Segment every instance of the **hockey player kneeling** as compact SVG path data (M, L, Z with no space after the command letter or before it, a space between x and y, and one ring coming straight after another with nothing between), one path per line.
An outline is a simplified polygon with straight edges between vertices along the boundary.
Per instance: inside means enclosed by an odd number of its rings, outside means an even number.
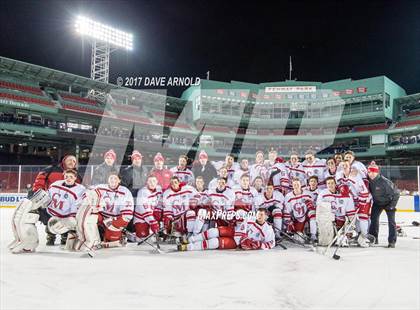
M271 226L266 222L267 216L267 212L265 208L261 208L257 210L256 218L249 218L243 222L240 226L225 226L217 228L212 228L198 235L189 237L189 244L182 244L178 245L178 250L183 251L208 250L213 249L234 249L239 247L245 250L272 249L275 245L275 241L274 232Z
M72 239L74 234L70 232L76 230L76 213L81 200L86 189L83 185L76 183L78 175L76 170L72 169L68 169L63 173L64 177L64 180L57 181L51 184L48 190L51 200L46 209L40 209L40 219L42 223L46 225L47 239L51 237L51 240L47 240L47 245L51 245L50 241L54 244L55 235L61 235L61 244L66 245L69 231Z
M340 230L345 223L347 217L350 221L355 215L355 209L352 197L350 197L349 189L347 185L342 185L338 191L336 184L335 177L327 177L326 182L327 188L321 191L317 200L316 221L317 219L319 245L325 246L329 245L332 241L337 230ZM342 246L348 246L347 236L344 236L342 242Z
M287 233L294 233L298 241L302 242L302 239L307 239L304 235L305 224L309 221L309 225L311 237L311 242L316 243L317 241L315 216L316 218L314 203L309 192L302 190L301 182L299 178L293 178L292 183L293 191L289 192L285 197L285 205L283 215L284 224L287 228Z
M47 237L51 235L55 237L56 234L62 235L62 244L64 245L69 230L74 230L76 225L76 221L75 217L79 200L85 190L85 187L76 183L77 177L77 171L73 169L68 169L63 173L64 179L55 182L51 184L47 192L40 190L29 200L24 198L18 206L13 217L13 228L15 236L15 240L9 247L13 253L26 252L34 251L38 244L38 234L35 224L39 219L46 227Z
M150 175L147 179L147 185L138 191L136 204L134 212L134 222L136 234L137 238L144 238L149 236L151 232L155 234L159 231L159 223L162 206L162 192L157 179L154 175Z
M122 232L133 217L134 203L132 195L129 189L121 185L120 184L121 180L117 172L111 172L108 178L108 183L96 186L96 190L99 195L99 203L100 207L98 219L98 223L103 241L107 242L120 241L122 238Z
M190 209L190 200L194 199L194 190L191 186L187 185L182 186L178 177L173 175L170 180L170 186L163 194L163 218L165 234L177 237L183 237L188 233L192 234L196 217L195 211Z

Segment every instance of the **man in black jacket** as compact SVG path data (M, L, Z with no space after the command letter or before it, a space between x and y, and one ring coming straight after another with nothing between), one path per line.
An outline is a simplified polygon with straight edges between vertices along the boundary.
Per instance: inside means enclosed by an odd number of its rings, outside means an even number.
M207 153L203 150L199 153L199 162L194 164L192 170L193 173L195 178L199 177L197 176L202 176L205 183L205 187L207 188L210 181L217 177L217 172L215 168L212 163L208 161L208 157Z
M104 155L104 162L96 167L93 174L92 181L92 185L105 184L107 184L109 175L113 171L118 171L119 169L115 164L115 163L117 156L114 150L110 148Z
M378 239L380 213L385 210L388 220L389 235L388 236L388 248L394 248L397 238L396 222L395 220L396 206L400 196L399 191L392 182L380 174L379 168L373 161L368 168L369 186L370 191L373 198L373 204L371 212L371 224L369 229L369 233Z
M126 187L130 190L132 194L134 199L136 199L138 191L145 186L147 180L148 172L147 168L142 165L142 160L143 156L137 149L132 152L131 158L132 164L123 170L121 174L122 178L121 184Z

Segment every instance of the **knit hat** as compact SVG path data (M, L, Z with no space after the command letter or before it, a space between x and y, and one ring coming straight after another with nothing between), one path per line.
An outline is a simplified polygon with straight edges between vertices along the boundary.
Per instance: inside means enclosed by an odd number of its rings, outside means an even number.
M159 161L164 161L164 159L163 155L159 152L155 155L154 160L154 162Z
M132 154L131 155L131 160L136 159L134 158L142 159L143 157L141 153L137 150L133 150Z
M117 156L114 150L112 149L108 150L104 155L104 159L108 157L110 157L115 161Z
M372 161L368 167L368 172L380 173L379 172L379 166L376 165L375 161Z
M199 159L207 159L208 157L207 153L203 150L199 153Z

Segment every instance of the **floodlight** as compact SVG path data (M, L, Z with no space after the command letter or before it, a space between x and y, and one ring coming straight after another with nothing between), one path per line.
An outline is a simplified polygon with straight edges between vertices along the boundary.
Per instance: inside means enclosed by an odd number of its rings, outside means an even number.
M87 36L93 38L93 39L102 41L116 47L123 48L129 50L133 50L133 35L101 23L95 21L84 16L78 16L76 20L75 25L76 30L79 34Z
M90 39L92 45L91 64L91 78L94 80L105 83L109 83L109 70L110 56L111 52L121 48L129 51L133 50L133 35L131 34L93 20L85 16L77 16L75 23L75 28L77 33ZM92 89L89 93L89 97L97 101L105 102L106 98L106 92L95 89Z

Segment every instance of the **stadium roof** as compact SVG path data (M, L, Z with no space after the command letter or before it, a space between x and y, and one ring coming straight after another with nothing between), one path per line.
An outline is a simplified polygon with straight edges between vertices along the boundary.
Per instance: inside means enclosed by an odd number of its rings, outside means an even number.
M112 89L120 88L117 85L95 81L89 78L84 77L36 65L0 56L0 71L9 73L14 76L18 76L37 80L46 84L45 86L49 86L57 88L67 88L71 85L72 90L76 91L79 89L95 89L108 92Z

